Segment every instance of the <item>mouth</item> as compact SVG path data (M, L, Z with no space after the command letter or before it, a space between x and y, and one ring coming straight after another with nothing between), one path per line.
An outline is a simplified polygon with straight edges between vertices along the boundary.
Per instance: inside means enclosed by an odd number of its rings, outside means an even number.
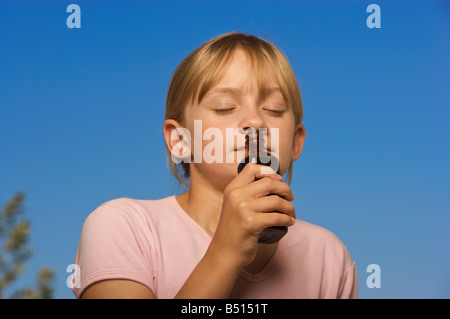
M246 144L245 146L242 146L234 149L235 152L243 152L243 151L247 152L248 148Z
M248 151L248 146L246 145L244 146L238 147L233 150L235 152L245 152L246 155ZM268 154L270 155L272 152L271 148L268 147L266 150L261 150L264 151Z

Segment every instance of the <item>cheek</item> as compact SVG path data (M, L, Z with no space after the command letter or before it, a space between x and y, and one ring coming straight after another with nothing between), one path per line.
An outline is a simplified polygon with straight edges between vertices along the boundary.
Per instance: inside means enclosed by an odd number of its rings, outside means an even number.
M284 162L285 161L289 161L290 163L292 151L292 131L288 129L281 129L280 127L279 138L279 152L280 160Z
M222 163L226 161L226 153L233 147L234 143L233 139L227 139L226 131L226 127L223 122L211 121L207 121L198 119L190 123L188 128L191 135L191 149L195 162L208 162L206 163L215 162Z

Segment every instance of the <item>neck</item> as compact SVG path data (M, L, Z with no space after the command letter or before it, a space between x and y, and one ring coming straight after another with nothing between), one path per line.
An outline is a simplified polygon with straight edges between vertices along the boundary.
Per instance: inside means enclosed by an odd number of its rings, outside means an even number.
M189 190L177 197L178 202L188 215L192 218L212 237L214 234L218 224L222 208L223 198L223 190L217 188L206 179L202 178L201 174L194 170L191 170L191 181Z

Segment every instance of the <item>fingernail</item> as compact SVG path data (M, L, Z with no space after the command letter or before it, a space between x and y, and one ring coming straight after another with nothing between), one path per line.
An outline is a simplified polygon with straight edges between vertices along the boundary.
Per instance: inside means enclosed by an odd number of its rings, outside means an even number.
M260 170L260 174L276 174L276 172L269 166L261 166Z

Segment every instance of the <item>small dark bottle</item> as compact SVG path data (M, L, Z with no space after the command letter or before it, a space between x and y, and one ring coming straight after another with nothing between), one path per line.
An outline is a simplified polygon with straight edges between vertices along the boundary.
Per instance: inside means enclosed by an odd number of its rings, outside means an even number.
M256 130L251 128L247 134L246 139L247 153L243 161L239 164L238 169L238 173L240 173L247 163L253 163L274 167L276 168L276 172L281 175L280 165L278 159L274 156L265 152L265 155L260 148L261 146L258 142L258 134ZM286 226L272 226L263 230L260 234L258 239L258 243L270 244L278 242L287 232L288 230Z

